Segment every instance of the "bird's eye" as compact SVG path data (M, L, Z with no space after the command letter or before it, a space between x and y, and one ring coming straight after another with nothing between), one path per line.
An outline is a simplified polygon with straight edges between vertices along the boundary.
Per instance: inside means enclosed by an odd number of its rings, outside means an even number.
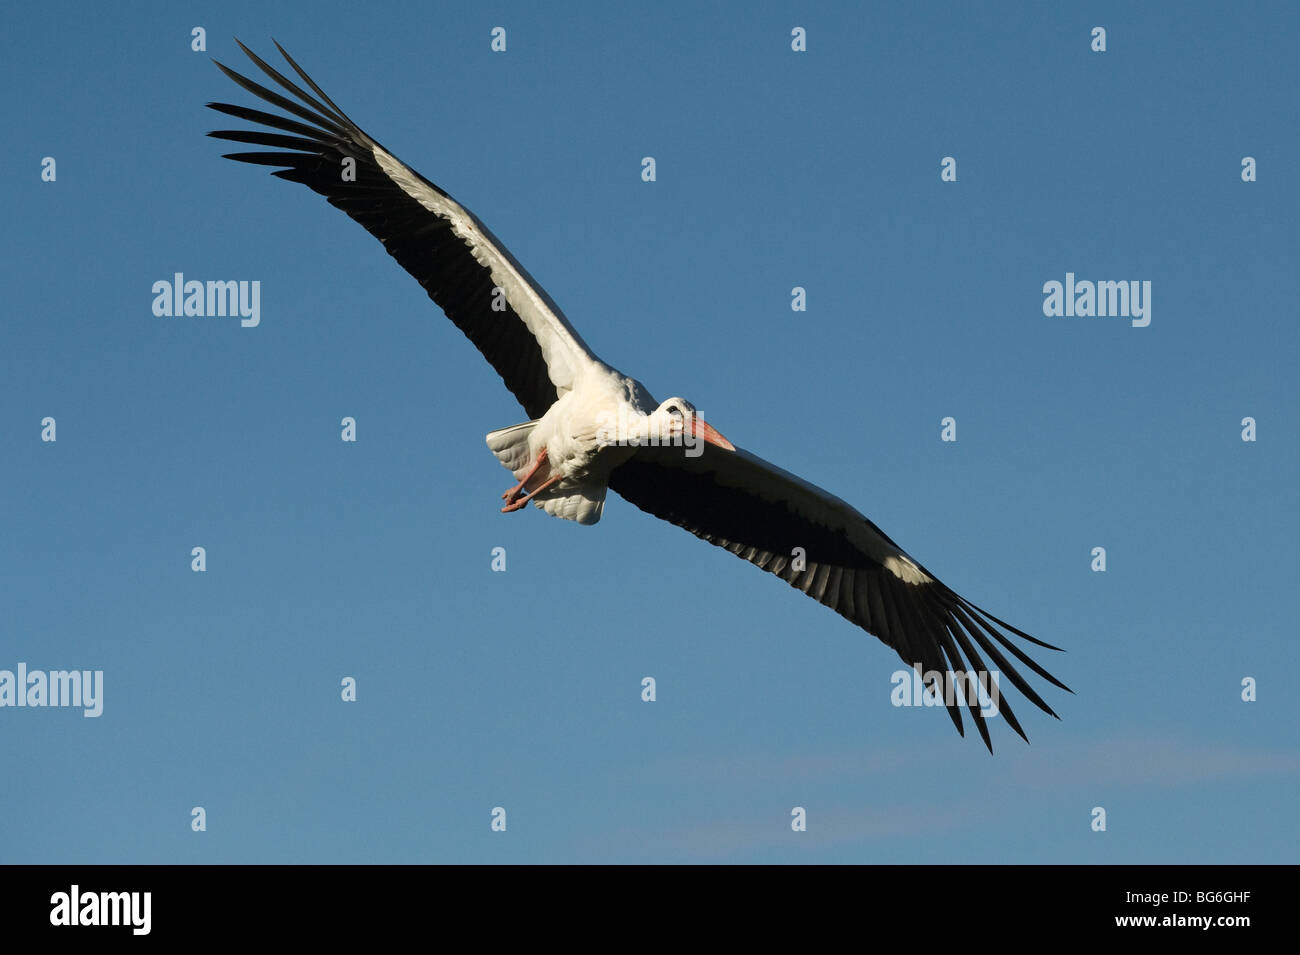
M678 405L674 404L668 407L669 414L679 417L683 417L684 413L682 408Z

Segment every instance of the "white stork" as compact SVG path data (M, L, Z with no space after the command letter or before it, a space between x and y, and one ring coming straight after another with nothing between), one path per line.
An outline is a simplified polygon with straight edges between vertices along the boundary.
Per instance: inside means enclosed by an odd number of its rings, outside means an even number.
M246 55L292 99L216 63L238 85L296 118L230 104L208 103L209 108L268 128L212 131L209 136L273 149L226 154L225 158L280 168L273 175L307 185L366 228L417 281L490 362L532 420L487 435L487 444L518 482L503 495L507 512L531 503L557 517L592 525L599 520L608 487L639 507L774 574L882 640L935 685L936 673L964 680L967 674L988 674L984 657L1039 709L1057 716L1002 652L1061 689L1069 689L1023 652L1001 629L1039 646L1057 650L971 604L939 581L861 513L839 498L731 444L679 397L660 403L638 382L597 359L547 294L475 215L394 156L351 121L278 44L277 48L311 94L240 44ZM964 735L960 706L964 701L986 746L992 751L985 715L975 694L955 694L944 701L958 732ZM1028 739L1004 698L997 709L1021 738Z

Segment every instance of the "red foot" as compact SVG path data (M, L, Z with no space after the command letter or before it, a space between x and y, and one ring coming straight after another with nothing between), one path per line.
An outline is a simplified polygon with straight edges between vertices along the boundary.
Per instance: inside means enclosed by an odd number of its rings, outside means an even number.
M535 489L528 494L511 502L501 509L502 513L512 512L523 508L538 494L555 484L563 479L563 474L556 474L545 481Z
M539 453L533 466L518 484L502 494L502 499L510 503L519 495L526 490L528 482L533 479L540 467L547 462L548 454L547 448L543 448Z

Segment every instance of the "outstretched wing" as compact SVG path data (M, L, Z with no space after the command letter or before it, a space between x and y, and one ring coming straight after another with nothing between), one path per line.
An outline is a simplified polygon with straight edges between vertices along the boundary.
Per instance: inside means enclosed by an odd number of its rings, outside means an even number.
M558 397L571 389L581 367L597 360L552 300L475 215L391 154L353 123L278 44L280 53L315 97L240 44L241 48L268 78L293 96L288 98L218 63L218 67L238 85L297 119L231 104L208 103L209 108L265 127L251 130L217 130L208 135L273 150L225 154L227 159L282 168L273 175L305 184L366 228L417 281L494 367L531 418L540 418Z
M993 616L956 594L917 563L866 517L839 498L741 449L732 452L701 442L703 453L691 458L679 447L644 447L611 474L610 487L640 509L679 526L777 576L882 640L922 674L943 674L956 687L973 688L968 677L997 673L998 711L1022 738L1028 739L1000 689L1004 678L1048 715L1057 716L1010 661L1007 655L1057 687L1069 689L1015 645L1008 633L1042 647L1058 650ZM986 718L974 693L952 692L939 687L958 732L964 736L961 709L963 698L986 746L992 751Z

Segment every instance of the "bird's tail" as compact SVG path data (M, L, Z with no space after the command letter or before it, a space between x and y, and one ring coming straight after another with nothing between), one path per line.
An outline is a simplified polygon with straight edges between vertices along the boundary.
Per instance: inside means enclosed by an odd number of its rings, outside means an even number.
M529 441L531 433L538 422L530 421L488 433L486 441L490 449L506 469L511 471L517 480L521 480L532 466L536 455L530 451Z

